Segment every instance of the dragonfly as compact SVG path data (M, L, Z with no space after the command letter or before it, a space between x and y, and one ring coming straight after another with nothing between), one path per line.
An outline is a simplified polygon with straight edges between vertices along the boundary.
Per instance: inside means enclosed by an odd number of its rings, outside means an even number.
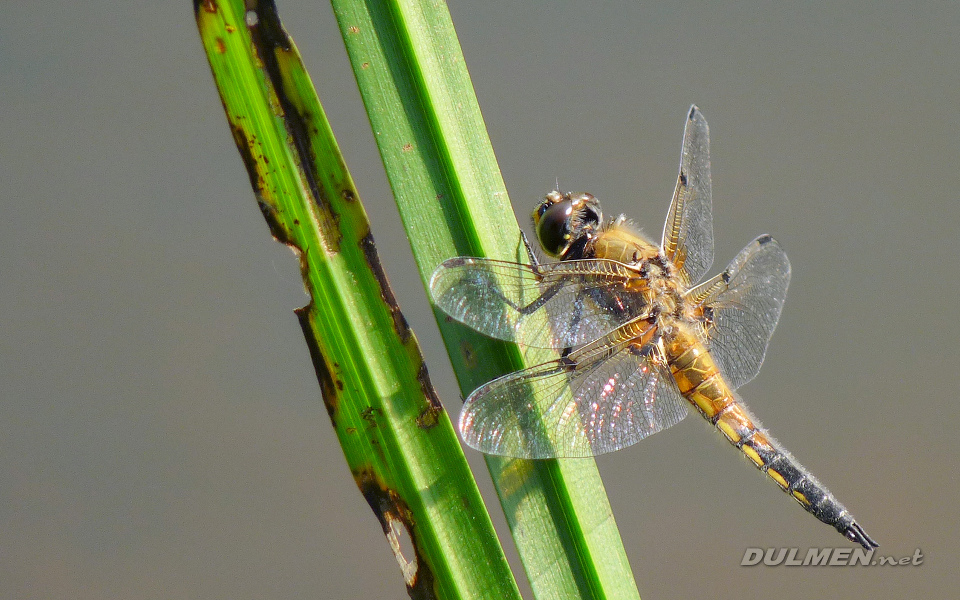
M588 193L549 192L533 211L534 228L541 250L557 262L541 262L525 240L530 264L458 256L442 263L431 276L430 291L435 305L452 318L485 335L527 347L555 349L560 357L495 379L477 388L465 401L458 424L464 443L487 454L532 459L594 456L619 450L681 421L689 412L696 411L806 511L868 550L878 546L842 504L761 426L735 391L756 376L781 313L790 279L790 264L782 247L769 235L761 235L745 247L722 272L701 282L713 263L714 247L708 124L695 104L687 114L682 144L680 170L659 245L646 237L623 216L605 221L598 199Z

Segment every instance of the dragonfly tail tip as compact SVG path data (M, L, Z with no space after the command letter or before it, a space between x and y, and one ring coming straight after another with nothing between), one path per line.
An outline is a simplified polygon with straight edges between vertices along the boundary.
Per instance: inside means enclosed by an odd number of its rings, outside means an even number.
M861 545L865 549L869 551L879 546L879 544L868 535L858 523L854 522L853 521L843 533L848 539Z

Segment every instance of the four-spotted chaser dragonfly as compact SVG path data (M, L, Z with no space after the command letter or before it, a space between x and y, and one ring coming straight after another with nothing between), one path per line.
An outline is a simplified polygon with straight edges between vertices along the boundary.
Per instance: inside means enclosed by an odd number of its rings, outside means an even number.
M549 193L532 214L542 251L560 261L541 264L528 247L532 265L460 256L446 261L433 274L429 287L436 305L451 317L486 335L525 346L558 349L561 358L497 378L474 391L466 400L458 423L465 443L485 453L524 458L586 457L619 450L681 421L692 406L755 465L811 514L869 550L877 545L832 494L768 434L745 407L735 390L756 376L781 312L790 277L790 264L782 248L768 234L758 237L739 253L723 272L695 286L710 268L714 255L708 125L696 105L689 110L683 139L680 172L659 246L646 238L621 217L605 222L598 202L591 194Z

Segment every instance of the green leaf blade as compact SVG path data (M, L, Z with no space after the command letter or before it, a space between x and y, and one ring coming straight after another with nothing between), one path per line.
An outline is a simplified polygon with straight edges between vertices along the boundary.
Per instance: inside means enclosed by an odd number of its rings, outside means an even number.
M437 2L333 0L333 5L422 279L426 282L438 264L453 255L485 256L505 260L525 260L518 228L486 131L446 5ZM637 589L594 461L532 461L487 457L488 466L536 598L638 598ZM487 339L436 315L464 395L493 377L524 367L523 358L515 346ZM550 358L547 354L526 353L532 363Z
M259 205L276 239L295 248L311 303L297 312L309 347L328 412L358 487L378 518L399 562L411 596L427 598L519 598L518 592L447 415L433 393L415 336L407 327L379 265L367 218L317 97L294 44L281 27L272 2L261 2L248 9L241 0L194 3L199 30L235 141L248 170Z

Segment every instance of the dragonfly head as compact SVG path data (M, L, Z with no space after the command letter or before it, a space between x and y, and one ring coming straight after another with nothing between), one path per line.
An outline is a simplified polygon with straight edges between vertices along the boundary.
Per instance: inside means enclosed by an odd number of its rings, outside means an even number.
M588 193L564 193L557 191L552 191L538 204L533 213L534 228L540 244L544 252L552 257L565 259L574 247L580 247L594 236L602 220L602 213L599 203L595 197Z

